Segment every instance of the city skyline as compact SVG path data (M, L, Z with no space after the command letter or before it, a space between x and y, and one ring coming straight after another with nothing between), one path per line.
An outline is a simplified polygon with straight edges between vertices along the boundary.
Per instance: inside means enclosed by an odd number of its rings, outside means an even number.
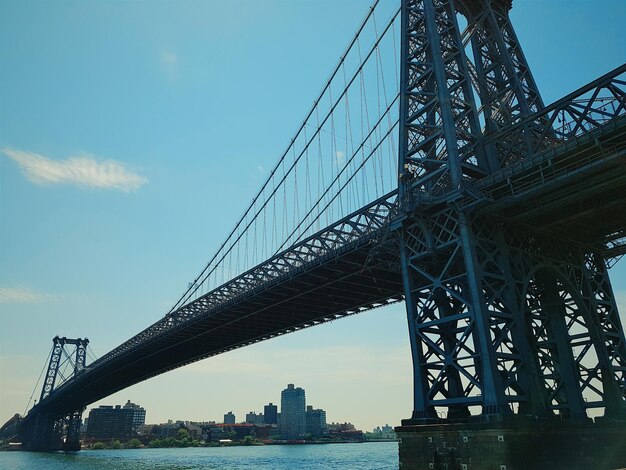
M294 390L298 390L302 392L303 407L302 411L325 411L322 409L317 408L313 410L311 405L306 402L305 391L300 387L294 388L294 384L289 383L287 387L281 391L280 407L271 401L265 403L261 405L262 409L258 407L240 415L230 410L223 414L223 420L213 419L206 420L195 419L183 420L171 417L162 423L176 422L180 421L197 422L211 422L227 424L242 424L246 423L257 424L274 424L280 426L277 418L282 414L285 393ZM128 399L124 405L101 404L97 407L91 405L86 408L86 412L90 412L99 408L108 408L140 409L144 411L142 415L144 422L147 415L147 410ZM261 422L252 422L248 418L252 416ZM146 424L159 424L155 422L151 423L146 421ZM101 400L102 403L107 400Z
M323 2L210 2L156 3L148 10L143 3L1 2L0 31L2 130L0 137L0 319L0 422L23 412L55 335L89 338L98 357L163 316L224 237L277 158L369 6L370 1ZM335 421L349 421L366 430L385 422L396 424L411 414L412 377L404 306L397 304L233 351L159 376L88 406L132 400L143 405L157 422L200 419L217 420L228 409L240 416L258 408L255 395L278 397L283 383L299 383ZM582 0L568 3L515 2L511 16L547 104L618 66L626 36L621 23L626 13L625 2ZM626 308L626 264L623 259L611 272L623 320ZM241 93L250 89L250 70L254 70L254 92Z

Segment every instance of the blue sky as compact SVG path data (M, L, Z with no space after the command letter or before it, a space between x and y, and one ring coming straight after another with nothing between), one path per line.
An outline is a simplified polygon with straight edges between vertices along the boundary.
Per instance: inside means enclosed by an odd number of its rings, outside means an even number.
M97 356L103 354L162 316L180 295L232 227L265 177L262 168L271 167L285 147L369 6L369 0L197 1L113 2L0 0L0 148L0 265L0 423L25 407L55 335L88 337ZM403 307L398 305L300 332L197 363L120 392L102 403L122 403L129 399L147 407L149 423L173 419L219 420L230 409L239 416L280 399L280 391L289 381L306 388L308 403L326 409L329 421L351 421L365 430L384 423L396 424L411 411L410 361ZM626 3L621 0L515 0L511 16L545 101L551 102L623 63L626 55ZM622 305L626 305L626 262L613 268L613 284Z

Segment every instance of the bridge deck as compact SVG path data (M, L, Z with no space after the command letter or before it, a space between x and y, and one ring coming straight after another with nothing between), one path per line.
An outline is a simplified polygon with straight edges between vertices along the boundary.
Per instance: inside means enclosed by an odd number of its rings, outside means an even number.
M489 198L489 205L484 209L530 227L540 232L586 245L594 246L608 258L626 253L626 244L622 243L626 235L626 116L622 116L586 134L537 155L531 159L524 160L480 181L476 187Z
M347 221L354 233L342 238L335 232L346 226L346 220L340 222L224 285L151 326L94 363L74 379L57 388L45 404L57 413L77 409L117 391L170 370L198 360L290 332L398 301L402 299L402 283L394 262L383 248L389 237L391 210L395 195L391 194L367 207L371 212L367 218L361 212L348 217ZM316 246L316 255L286 268L283 263L286 258L293 259L294 252L309 251ZM321 237L333 243L325 246L320 244ZM272 264L284 266L282 270L269 269ZM223 298L221 302L212 304L215 296ZM223 299L226 291L231 298Z

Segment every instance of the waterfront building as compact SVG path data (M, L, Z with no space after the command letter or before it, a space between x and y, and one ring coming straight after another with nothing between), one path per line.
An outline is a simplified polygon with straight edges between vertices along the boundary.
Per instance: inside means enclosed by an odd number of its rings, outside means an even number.
M131 410L132 416L132 423L133 431L138 431L139 427L145 424L146 410L140 406L128 400L126 404L122 408L126 410Z
M342 423L338 423L332 422L332 423L328 425L330 431L346 431L355 430L355 426L351 423L346 422Z
M271 402L264 406L264 424L278 424L278 407Z
M310 434L314 438L326 436L328 435L328 427L326 421L326 412L321 409L315 409L310 405L306 407L305 419L306 423L306 434Z
M262 414L257 414L256 412L250 411L252 412L246 414L245 423L250 424L264 424L264 415Z
M133 420L134 414L132 409L123 409L120 404L115 406L105 405L101 405L101 407L90 410L86 432L86 436L92 438L124 438L133 435Z
M349 441L354 442L361 442L365 440L364 434L361 430L357 430L353 424L347 422L341 423L334 423L334 422L328 425L329 432L329 436L333 439Z
M281 392L281 412L279 424L281 439L301 439L306 432L306 407L305 390L299 387L297 388L292 384L288 384L287 388Z
M383 426L379 426L373 429L371 433L366 433L367 439L391 439L396 440L397 436L392 426L386 424Z
M224 414L224 424L235 424L236 420L235 416L232 411L227 412L229 413Z
M178 421L174 422L169 419L167 423L162 423L153 427L152 432L153 435L158 438L163 439L173 437L171 438L176 438L179 430L183 428L183 421Z

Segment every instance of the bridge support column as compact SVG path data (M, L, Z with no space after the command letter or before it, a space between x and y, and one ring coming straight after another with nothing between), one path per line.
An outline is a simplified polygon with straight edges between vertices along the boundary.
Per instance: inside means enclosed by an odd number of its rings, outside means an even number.
M47 412L43 411L35 415L25 423L21 435L24 449L31 451L53 451L62 449L62 440L63 426L62 422L54 416Z
M400 251L413 356L416 400L413 421L436 418L461 419L468 417L468 409L477 418L488 421L510 415L559 418L585 421L590 410L597 409L610 419L626 419L626 341L603 259L596 253L586 253L578 246L543 236L495 217L464 216L451 207L435 213L415 217L405 227Z
M554 240L494 217L474 215L462 218L452 207L414 218L404 229L401 251L414 365L416 404L412 417L399 426L401 468L495 469L562 468L615 468L626 465L626 368L626 342L603 259L596 253L589 253L562 240ZM594 423L586 416L594 410L605 415Z
M82 410L78 410L69 414L66 421L67 421L66 437L65 441L63 445L63 450L69 452L77 451L81 449L80 438L80 428L81 424Z

